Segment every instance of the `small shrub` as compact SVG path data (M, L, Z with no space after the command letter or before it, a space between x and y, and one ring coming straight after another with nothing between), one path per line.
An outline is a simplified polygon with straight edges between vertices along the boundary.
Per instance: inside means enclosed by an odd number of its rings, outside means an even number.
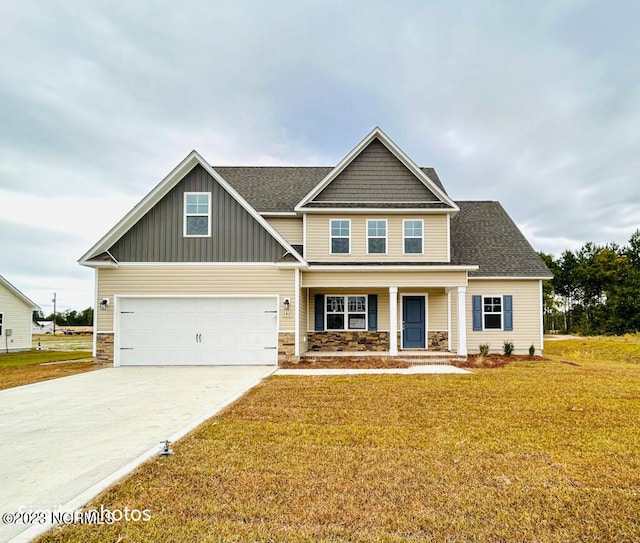
M512 341L505 341L503 345L503 352L505 356L509 356L513 354L514 350L514 345Z
M532 344L529 348L529 356L533 357L535 354L535 346Z
M489 344L485 343L480 345L479 346L479 351L481 355L485 357L488 356L489 352L489 348L490 348Z

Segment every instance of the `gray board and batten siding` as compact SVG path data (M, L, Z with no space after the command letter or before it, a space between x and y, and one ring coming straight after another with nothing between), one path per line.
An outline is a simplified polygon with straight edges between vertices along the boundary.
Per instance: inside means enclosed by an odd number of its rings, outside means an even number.
M440 200L384 146L379 140L375 139L323 190L314 198L315 202L369 202L373 201L384 202L436 202Z
M278 262L287 251L201 166L197 165L123 236L108 250L118 262ZM184 192L211 192L211 237L183 237Z

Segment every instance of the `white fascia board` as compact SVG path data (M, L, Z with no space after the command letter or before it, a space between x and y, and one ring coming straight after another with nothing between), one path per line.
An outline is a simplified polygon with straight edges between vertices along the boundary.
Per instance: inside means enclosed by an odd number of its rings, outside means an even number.
M294 212L259 212L260 215L264 217L298 217L299 215L298 213Z
M309 264L309 271L364 271L369 272L392 271L468 271L476 271L479 266L471 265L436 265L432 266L424 265L414 265L410 266L404 265L357 265L353 266L347 265L317 265Z
M304 197L295 207L295 211L301 211L304 206L312 200L338 176L375 138L379 139L395 157L399 160L430 190L443 202L449 205L453 211L459 211L457 204L446 195L379 127L375 127L358 145L339 162L337 166Z
M274 264L277 270L278 269L308 269L308 265L306 264L289 262L291 263L276 263Z
M87 267L95 269L104 268L115 268L119 267L119 264L114 262L99 262L83 261L85 262L80 261L80 264Z
M154 206L198 164L202 166L243 208L289 252L302 263L302 258L295 250L237 191L212 167L207 163L197 151L194 150L179 164L118 223L95 245L79 259L79 264L86 265L87 260L96 255L107 250L116 242L146 213Z
M25 295L14 286L10 282L0 275L0 283L4 286L31 309L39 311L41 308Z
M316 208L312 207L303 209L300 211L309 214L390 214L437 214L441 215L444 214L455 215L458 211L448 208L394 208L390 207L372 208L365 208L359 207L349 208L345 207L329 208Z
M551 276L470 276L469 279L470 281L477 280L523 280L534 280L539 281L550 280L554 278Z

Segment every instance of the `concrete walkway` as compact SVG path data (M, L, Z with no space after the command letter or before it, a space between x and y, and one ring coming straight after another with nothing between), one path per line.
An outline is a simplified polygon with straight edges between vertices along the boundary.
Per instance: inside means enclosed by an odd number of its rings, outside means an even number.
M145 367L111 368L0 391L0 515L40 509L52 511L73 511L160 450L159 442L165 439L176 440L231 402L272 372L276 368L263 366L245 367ZM28 541L46 529L47 525L5 522L0 523L0 542Z
M342 369L338 368L324 369L278 369L274 375L294 375L302 376L343 375L376 374L398 374L405 375L428 374L467 374L472 372L467 370L453 366L447 365L426 365L422 366L414 366L407 368L362 369Z

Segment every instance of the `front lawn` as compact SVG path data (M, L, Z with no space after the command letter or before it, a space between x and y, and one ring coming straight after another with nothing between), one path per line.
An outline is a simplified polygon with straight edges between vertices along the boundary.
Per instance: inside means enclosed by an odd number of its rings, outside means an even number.
M288 541L534 542L596 541L634 542L640 539L640 364L562 360L550 361L517 361L502 368L476 370L470 375L271 377L223 412L174 445L175 457L154 458L90 504L112 510L150 510L151 520L56 528L40 540L50 542L156 541L207 542Z
M63 351L25 351L27 352L5 353L0 354L0 390L56 378L94 370L100 367L91 359L92 353L84 351L67 352Z
M93 354L89 351L47 351L49 350L37 351L33 350L29 351L10 353L0 353L0 368L14 367L36 365L46 363L91 358Z
M626 362L640 364L640 334L628 334L621 336L606 336L584 337L572 339L555 340L551 339L545 341L545 355L557 355L579 360L606 360Z

